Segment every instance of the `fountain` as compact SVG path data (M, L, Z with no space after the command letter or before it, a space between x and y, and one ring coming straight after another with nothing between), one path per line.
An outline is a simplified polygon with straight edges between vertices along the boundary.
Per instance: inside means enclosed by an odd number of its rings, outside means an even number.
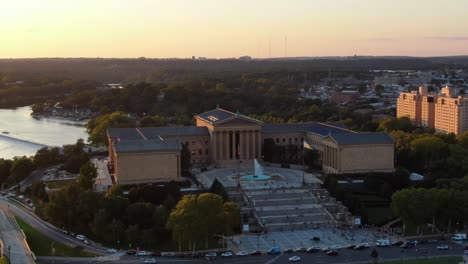
M255 160L254 158L254 174L252 175L248 175L242 176L242 179L249 180L266 180L271 178L271 177L264 174L264 172L263 168L256 158Z

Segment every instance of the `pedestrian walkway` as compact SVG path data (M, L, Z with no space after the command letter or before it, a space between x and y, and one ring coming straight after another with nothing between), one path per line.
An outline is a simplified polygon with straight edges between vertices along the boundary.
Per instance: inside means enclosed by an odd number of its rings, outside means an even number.
M3 240L5 249L5 253L9 258L11 264L26 264L35 263L32 258L31 253L24 237L22 233L20 232L18 227L12 219L7 213L0 209L0 236Z

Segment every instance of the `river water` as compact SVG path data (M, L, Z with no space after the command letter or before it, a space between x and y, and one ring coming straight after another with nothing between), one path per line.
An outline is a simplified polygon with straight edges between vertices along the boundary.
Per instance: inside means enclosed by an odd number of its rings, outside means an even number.
M0 109L0 158L11 158L15 156L27 156L34 155L37 150L45 146L61 146L67 144L74 144L79 138L86 139L88 137L84 127L85 122L77 122L73 121L49 118L34 118L30 115L32 111L29 107L20 107L16 109Z

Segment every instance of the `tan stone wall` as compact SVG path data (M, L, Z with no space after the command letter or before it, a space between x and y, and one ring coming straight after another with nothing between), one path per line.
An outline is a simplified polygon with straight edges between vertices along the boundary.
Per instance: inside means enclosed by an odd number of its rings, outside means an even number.
M197 166L205 166L211 163L210 144L210 140L211 142L210 136L177 136L165 136L163 140L178 140L183 143L188 143L188 148L191 154L191 159L192 165Z
M338 152L338 160L340 169L339 173L357 173L366 171L385 172L394 170L394 145L348 145L346 146L341 146Z
M138 153L118 154L115 165L115 175L117 183L122 184L133 184L153 182L158 182L176 180L180 180L180 157L179 153L171 152L155 152L153 153Z

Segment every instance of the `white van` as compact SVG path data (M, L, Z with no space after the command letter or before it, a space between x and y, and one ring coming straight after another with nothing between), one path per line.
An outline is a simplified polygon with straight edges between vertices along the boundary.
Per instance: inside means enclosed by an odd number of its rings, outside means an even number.
M390 240L388 239L379 239L378 241L377 239L376 246L381 247L386 247L391 245Z
M467 236L466 234L460 233L456 233L458 234L454 234L452 237L452 239L458 241L462 240L466 240Z

